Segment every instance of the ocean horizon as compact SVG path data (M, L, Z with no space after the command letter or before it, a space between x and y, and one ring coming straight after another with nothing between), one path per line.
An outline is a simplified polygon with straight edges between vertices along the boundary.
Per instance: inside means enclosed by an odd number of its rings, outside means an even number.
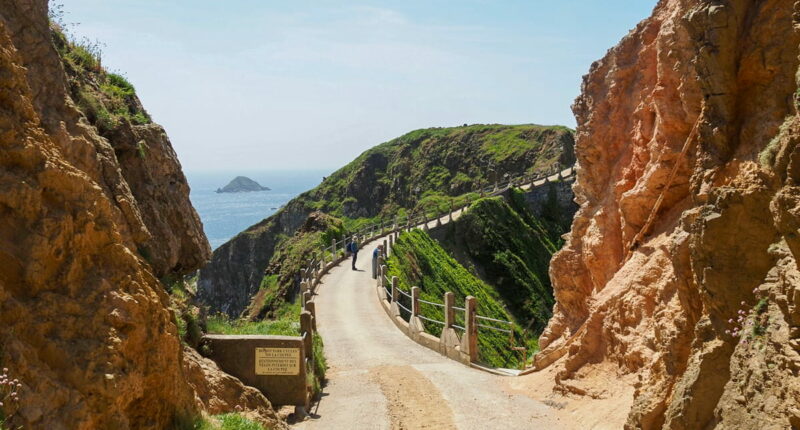
M205 233L213 250L217 248L242 231L275 213L282 206L298 195L317 186L324 176L328 176L334 170L330 169L318 169L314 170L292 170L282 171L270 170L256 171L252 170L220 171L185 171L191 189L190 198L201 219ZM267 191L245 192L239 193L216 193L217 189L225 186L237 176L245 176L272 190Z

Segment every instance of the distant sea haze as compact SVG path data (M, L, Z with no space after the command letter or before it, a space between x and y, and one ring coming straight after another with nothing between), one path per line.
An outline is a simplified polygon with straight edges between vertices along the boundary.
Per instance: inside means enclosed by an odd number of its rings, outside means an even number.
M190 198L201 219L212 249L216 249L235 235L274 213L283 205L301 193L317 186L324 176L328 176L332 172L327 170L298 170L296 171L215 171L211 172L187 171L186 175L191 188ZM237 176L245 176L257 182L262 186L271 188L271 191L231 193L216 193L217 188L223 187Z

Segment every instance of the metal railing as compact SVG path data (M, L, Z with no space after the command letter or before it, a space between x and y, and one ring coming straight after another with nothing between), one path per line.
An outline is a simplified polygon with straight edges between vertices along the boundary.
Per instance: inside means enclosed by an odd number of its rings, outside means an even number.
M534 188L539 182L548 183L552 176L556 176L556 180L572 176L576 172L574 167L552 174L535 177L523 174L511 177L466 194L466 204L456 207L451 197L449 210L442 210L439 205L431 212L429 208L419 208L422 214L414 213L372 223L346 233L344 238L338 240L332 239L331 244L324 246L313 252L304 269L300 270L300 286L301 294L308 292L309 298L325 273L348 257L346 248L350 238L354 236L363 243L388 234L392 245L397 233L416 228L428 229L430 223L435 221L438 226L453 220L454 213L467 209L473 203L470 194L478 194L480 197L498 195L513 187ZM464 336L477 336L478 329L492 330L509 334L513 342L514 322L478 315L475 311L475 299L469 296L464 307L459 307L451 304L450 309L464 314L465 326L458 325L454 321L443 321L421 314L419 305L423 304L443 309L447 319L448 305L421 299L412 292L407 292L398 287L393 289L393 280L385 275L385 266L381 266L378 278L384 286L388 301L394 302L411 317L415 317L427 322L462 331ZM397 299L401 296L412 300L411 308L404 305ZM510 328L498 327L487 323L501 324ZM390 249L388 245L384 250L386 257ZM304 330L303 336L312 330ZM477 322L484 321L488 324Z

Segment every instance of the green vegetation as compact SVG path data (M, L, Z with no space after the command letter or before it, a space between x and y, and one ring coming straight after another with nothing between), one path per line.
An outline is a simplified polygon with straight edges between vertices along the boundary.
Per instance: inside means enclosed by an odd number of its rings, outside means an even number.
M307 265L312 256L322 247L330 245L333 239L339 240L344 237L345 229L342 220L320 213L308 219L298 234L291 237L285 237L277 243L267 272L261 281L259 291L253 299L249 309L249 319L272 319L277 318L289 308L297 304L297 297L293 295L296 281L296 274ZM332 258L327 253L326 258Z
M796 121L794 115L788 115L780 126L778 134L772 138L765 148L759 153L759 162L763 168L764 167L772 168L775 164L781 141L790 131L790 129Z
M102 66L102 44L85 39L78 40L65 31L65 26L59 16L51 16L51 29L53 41L60 56L69 77L70 94L78 107L101 134L106 134L116 129L125 121L135 124L147 124L152 121L140 104L136 95L134 86L122 75L110 72ZM146 154L141 146L138 149L142 158Z
M208 333L236 335L252 335L257 334L270 335L300 336L300 329L299 316L296 321L289 318L276 320L249 321L241 319L231 319L224 314L218 314L208 317L206 324Z
M313 347L313 352L312 363L310 363L307 369L307 381L312 390L313 396L316 397L321 393L322 383L325 379L325 375L327 367L326 360L324 356L323 342L319 333L314 333L312 341Z
M388 260L388 276L398 276L402 290L409 291L412 286L417 286L421 289L420 298L432 302L442 303L444 293L450 290L454 293L457 305L462 307L466 297L471 295L477 299L479 315L505 320L515 321L513 316L506 310L501 297L495 289L479 279L462 266L425 232L417 229L410 232L401 234L395 244L394 253ZM496 367L517 367L526 359L510 348L524 345L533 349L537 346L535 338L526 338L517 326L512 340L508 334L486 329L479 329L479 359L489 365ZM422 314L428 318L443 320L443 312L441 308L423 304L421 308ZM437 337L441 332L441 326L426 322L426 330ZM463 326L463 313L456 312L456 324ZM405 296L401 301L406 307L411 307Z
M355 218L394 217L401 208L410 209L426 195L459 196L500 179L506 174L539 173L572 164L572 154L564 158L565 150L571 151L573 140L572 131L566 127L530 125L472 125L462 127L421 129L414 131L366 151L349 164L335 172L316 188L300 196L306 207L340 217Z
M563 243L560 235L567 231L568 221L557 207L554 193L549 196L541 217L536 217L528 210L521 191L511 190L508 201L500 197L478 200L464 215L446 228L441 244L464 265L475 268L474 273L495 288L509 310L528 332L537 335L543 330L551 316L554 300L548 272L550 259Z
M765 335L769 324L769 320L768 316L764 315L768 308L768 298L764 297L753 307L753 324L751 330L751 337L757 337Z
M170 303L175 316L174 322L178 329L178 334L182 344L187 345L193 348L197 348L202 337L203 332L199 315L199 309L193 304L192 300L193 292L190 292L185 281L181 279L161 279L161 282L165 289L170 295Z
M182 416L176 417L173 427L177 430L266 430L262 425L242 416L237 413L227 413L225 414L215 415L209 418Z
M227 414L218 415L214 417L221 423L220 430L265 430L263 426L240 415L235 413L229 413Z
M444 291L452 291L461 303L468 294L476 297L479 304L479 315L516 322L513 344L507 335L481 329L479 338L480 358L489 365L501 367L517 366L525 359L510 350L512 346L527 346L529 355L538 349L538 337L551 317L554 298L548 273L551 256L562 246L561 234L568 230L571 219L559 206L555 192L555 188L551 188L542 205L541 216L536 216L529 210L522 191L512 190L504 197L485 198L474 201L469 210L454 222L435 232L435 241L423 231L416 230L401 235L388 262L390 275L398 277L404 290L408 291L411 286L419 286L423 300L442 303ZM426 317L442 320L443 311L438 307L422 304L420 309ZM432 335L440 335L440 326L426 322L426 328ZM410 300L401 296L401 303L408 307ZM464 317L457 312L457 318Z

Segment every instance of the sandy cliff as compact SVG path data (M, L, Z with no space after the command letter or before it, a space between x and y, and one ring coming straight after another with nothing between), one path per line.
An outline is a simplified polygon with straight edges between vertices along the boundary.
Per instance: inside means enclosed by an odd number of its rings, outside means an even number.
M45 0L0 0L0 363L22 382L20 409L11 422L14 428L81 429L172 428L177 418L196 416L201 409L225 410L220 400L213 408L207 404L210 398L232 399L229 409L237 403L252 410L266 422L274 422L269 403L263 396L249 393L236 400L246 389L236 380L225 382L224 391L213 381L227 377L208 365L199 374L189 361L185 366L173 314L159 277L195 271L211 254L197 214L189 203L187 183L164 130L154 123L134 124L126 120L101 133L79 107L70 90L75 82L56 51L57 39L50 31Z
M580 168L574 189L580 207L565 248L554 257L550 270L557 299L555 314L541 340L543 350L537 357L537 366L555 374L557 390L604 399L632 390L632 406L625 411L629 428L786 428L800 425L800 344L800 281L796 260L800 257L800 159L797 97L798 43L796 4L789 0L744 1L661 0L653 12L601 60L593 64L573 109L578 121L576 152Z

